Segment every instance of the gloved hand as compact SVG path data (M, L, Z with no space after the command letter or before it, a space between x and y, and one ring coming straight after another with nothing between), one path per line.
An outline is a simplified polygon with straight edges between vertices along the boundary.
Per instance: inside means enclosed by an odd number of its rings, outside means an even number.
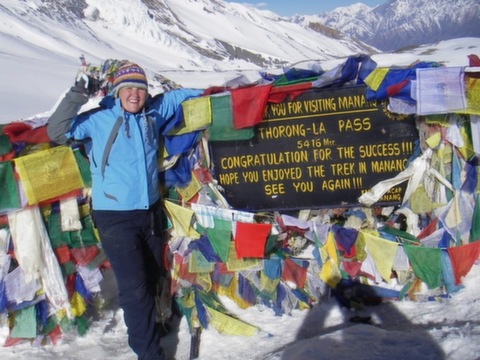
M83 72L80 72L77 76L75 84L73 88L75 91L83 93L89 97L94 95L100 90L101 86L101 81L94 77Z

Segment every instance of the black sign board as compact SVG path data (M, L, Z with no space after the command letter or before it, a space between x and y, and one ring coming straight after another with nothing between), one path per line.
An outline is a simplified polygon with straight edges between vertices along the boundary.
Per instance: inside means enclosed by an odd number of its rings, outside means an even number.
M380 181L393 177L404 170L418 136L413 116L402 116L388 112L385 103L365 101L366 86L355 86L346 88L312 89L302 93L293 99L288 98L279 104L269 103L265 110L264 119L255 129L255 137L249 141L233 141L211 142L215 176L225 191L225 197L233 208L248 210L269 210L308 209L359 206L358 197ZM405 185L393 188L379 200L379 205L394 205L401 202Z

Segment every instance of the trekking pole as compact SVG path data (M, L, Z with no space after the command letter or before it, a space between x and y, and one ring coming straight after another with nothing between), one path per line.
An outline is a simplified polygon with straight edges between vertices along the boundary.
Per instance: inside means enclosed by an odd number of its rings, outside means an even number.
M199 326L194 328L191 332L191 337L190 356L189 360L197 359L199 356L200 341L201 333L201 326Z

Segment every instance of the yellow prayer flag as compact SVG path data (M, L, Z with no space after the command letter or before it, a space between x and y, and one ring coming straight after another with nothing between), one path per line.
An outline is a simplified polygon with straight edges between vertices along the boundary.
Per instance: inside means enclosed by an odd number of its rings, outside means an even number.
M445 223L449 228L453 228L459 225L462 221L461 213L460 210L459 205L458 196L454 196L451 201L452 202L450 207L447 212L445 218Z
M205 128L211 124L211 105L209 96L205 96L186 100L182 103L183 117L183 121L180 127L176 128L169 132L169 135L178 135L188 133Z
M319 276L322 281L332 288L335 288L337 284L341 281L342 278L341 273L336 263L330 259L325 263L323 265Z
M187 308L194 308L195 306L195 294L193 291L186 294L186 295L182 297L183 302L183 306Z
M328 254L327 250L325 246L321 246L319 249L319 251L322 263L326 263L324 262L328 261Z
M280 278L276 279L271 279L267 276L265 275L263 271L261 271L260 274L260 286L262 290L267 292L270 293L274 293L274 290L275 292L280 281Z
M337 250L335 241L333 233L330 229L327 235L327 237L326 244L325 244L327 252L329 256L337 265L339 264Z
M196 277L196 283L202 287L205 292L209 292L212 288L212 282L211 278L210 273L198 273Z
M362 237L362 232L359 232L359 233L356 240L354 245L355 247L355 252L356 254L355 259L359 261L364 261L367 257L367 255L365 249L365 240L363 236Z
M176 236L183 236L194 239L200 239L200 234L196 231L191 226L194 213L192 210L179 205L177 205L169 201L165 201L164 203L170 219L173 224L174 231Z
M398 243L391 241L369 234L363 233L364 238L366 242L366 246L368 251L372 258L378 271L383 279L388 283L390 282L392 269L393 264L396 253L398 249Z
M425 142L426 142L429 147L433 149L437 148L440 144L442 140L441 138L441 134L440 132L436 132L436 133L427 138Z
M71 312L73 316L78 317L82 315L86 310L86 305L85 301L81 295L77 292L74 292L70 301L71 308Z
M59 146L14 159L14 162L27 198L29 205L33 205L46 200L61 196L72 191L83 188L84 184L76 161L71 148L64 146Z
M196 274L203 273L208 273L212 272L214 268L214 264L208 261L199 250L194 250L190 253L189 257L188 266L188 272Z
M251 336L257 334L259 330L258 328L252 325L246 323L231 316L227 315L206 306L206 308L210 316L210 324L214 326L220 333L225 334L239 336Z
M217 293L218 295L225 296L229 298L234 301L237 306L242 309L246 309L250 307L252 305L251 304L247 302L239 296L238 291L238 280L236 276L233 276L233 277L228 286L229 287L221 286L218 288Z
M180 188L178 187L176 188L183 200L188 201L194 197L202 188L202 187L198 180L193 172L192 173L191 180L189 184L187 186Z
M237 259L235 247L231 245L229 249L229 253L228 258L226 264L228 271L234 271L245 270L255 268L259 266L260 262L258 259L250 258L243 258Z
M466 127L461 125L460 130L460 135L462 139L464 146L457 148L465 160L467 160L474 156L475 154L473 145L471 141L471 137L470 130L467 131Z
M465 111L464 109L461 113L474 114L480 115L480 79L472 77L465 76L465 87L467 107Z
M372 90L377 91L384 79L389 70L389 68L382 68L376 67L364 80L365 84L371 88Z

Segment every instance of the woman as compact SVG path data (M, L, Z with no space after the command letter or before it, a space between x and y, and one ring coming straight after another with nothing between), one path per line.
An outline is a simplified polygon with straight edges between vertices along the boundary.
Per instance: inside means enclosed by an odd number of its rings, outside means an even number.
M136 64L128 62L118 67L114 74L113 93L100 101L100 108L76 115L81 106L86 103L94 79L81 79L71 88L50 118L47 127L47 133L52 141L61 144L69 144L76 140L86 141L85 146L89 158L92 177L92 215L100 235L101 243L109 259L118 284L119 298L128 330L129 345L141 360L164 359L164 354L160 344L160 335L157 329L155 303L156 287L161 269L162 241L156 234L153 219L158 219L159 201L157 155L160 130L174 114L184 99L200 95L203 91L194 89L183 89L173 90L153 98L148 93L148 83L144 70Z

